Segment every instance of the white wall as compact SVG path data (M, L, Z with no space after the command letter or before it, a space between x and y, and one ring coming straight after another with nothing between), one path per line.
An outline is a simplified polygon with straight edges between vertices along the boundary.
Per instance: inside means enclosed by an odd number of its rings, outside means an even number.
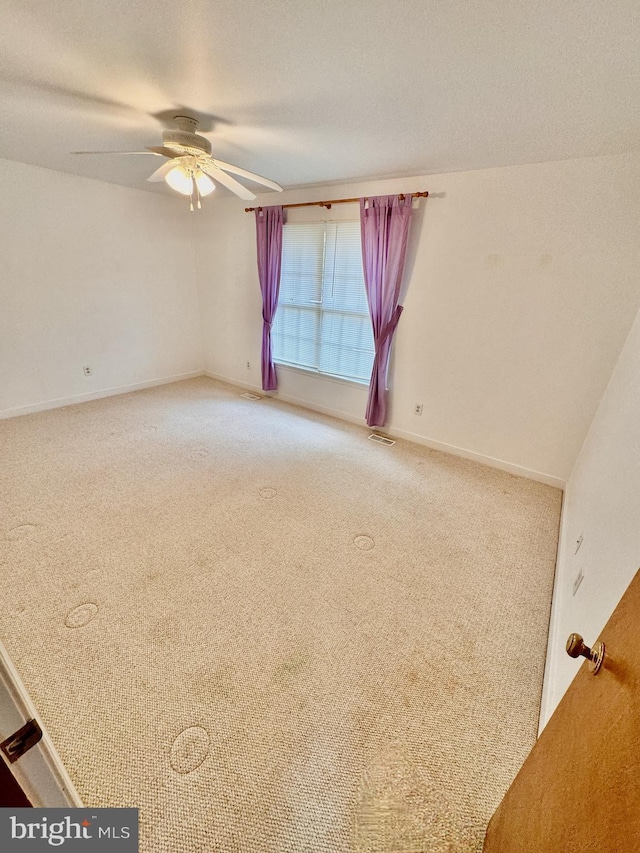
M541 721L544 725L578 670L581 663L568 657L565 651L566 638L574 631L582 634L590 646L601 631L640 566L640 314L638 314L580 454L565 494L562 536L556 579ZM574 597L572 584L582 569L584 578ZM576 554L576 547L581 534L584 540Z
M178 200L0 159L0 415L6 416L73 399L199 371L202 367L201 334L197 301L192 220ZM89 377L83 376L82 365L90 365L95 373Z
M407 269L407 291L390 373L391 405L388 432L494 462L510 470L560 485L567 479L640 303L638 228L640 216L640 159L636 154L290 191L281 196L266 194L253 204L346 197L428 189L432 196L416 208ZM212 200L198 223L198 263L206 368L213 374L257 388L260 384L261 303L256 270L253 214L244 214L244 203L234 198ZM363 422L365 394L361 388L279 368L280 395ZM300 221L313 217L358 218L357 205L344 205L327 212L314 207L289 211L290 218ZM412 414L416 401L425 404L422 417Z

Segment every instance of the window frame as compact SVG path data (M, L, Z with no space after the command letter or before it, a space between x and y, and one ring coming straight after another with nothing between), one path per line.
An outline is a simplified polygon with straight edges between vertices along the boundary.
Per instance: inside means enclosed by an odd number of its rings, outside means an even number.
M278 312L281 307L288 304L292 307L313 312L316 318L316 329L314 343L315 355L314 359L316 366L321 364L323 318L332 315L352 316L366 321L367 328L371 336L371 349L360 350L371 354L371 367L366 378L327 371L320 367L289 360L276 354L276 335L272 341L274 363L286 369L309 375L314 375L328 380L366 388L370 383L370 377L375 355L373 332L364 279L362 271L362 294L365 306L365 310L351 310L328 304L325 300L325 288L334 281L334 271L329 280L326 274L329 230L332 226L336 228L336 243L333 250L335 252L338 245L337 238L340 226L346 224L357 225L359 233L360 225L359 219L324 219L318 219L285 223L284 228L300 226L323 228L323 241L320 286L320 300L281 302L282 294L281 289L273 327L278 321ZM284 238L283 240L283 267L284 265ZM358 255L361 265L361 247Z

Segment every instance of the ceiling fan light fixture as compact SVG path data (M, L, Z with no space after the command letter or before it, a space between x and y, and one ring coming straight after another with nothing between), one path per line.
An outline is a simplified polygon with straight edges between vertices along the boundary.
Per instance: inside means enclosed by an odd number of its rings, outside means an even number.
M165 178L166 183L174 190L184 195L189 196L193 194L193 179L190 173L182 166L176 166L169 171Z
M124 152L72 152L78 154L107 154L111 153L130 154L150 154L163 157L167 160L146 179L151 183L165 181L170 188L182 195L189 197L191 209L201 207L200 199L212 193L218 183L242 199L253 201L256 197L255 193L238 181L233 175L250 180L275 191L282 192L283 188L274 181L238 166L215 159L211 155L211 141L197 134L198 120L187 115L175 115L173 119L178 129L163 131L163 142L162 146L148 146L142 151ZM215 177L215 183L210 179Z
M207 196L215 190L215 184L208 175L201 171L197 171L195 178L199 193L203 197Z

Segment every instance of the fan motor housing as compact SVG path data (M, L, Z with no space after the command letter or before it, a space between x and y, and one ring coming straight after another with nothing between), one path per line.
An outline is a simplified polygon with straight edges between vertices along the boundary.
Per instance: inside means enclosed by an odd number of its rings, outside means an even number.
M163 143L165 147L199 151L210 155L211 151L211 142L206 138L194 133L177 130L169 130L163 132Z

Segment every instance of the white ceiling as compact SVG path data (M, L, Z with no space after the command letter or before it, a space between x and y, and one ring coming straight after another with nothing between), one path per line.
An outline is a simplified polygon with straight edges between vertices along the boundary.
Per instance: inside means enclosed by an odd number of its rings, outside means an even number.
M159 162L153 156L72 156L74 150L133 150L160 143L163 115L177 108L216 117L210 133L214 156L267 176L287 187L377 176L423 174L621 152L640 147L640 4L633 0L288 0L61 0L2 0L0 7L0 157L143 189L172 193L165 185L144 182Z

